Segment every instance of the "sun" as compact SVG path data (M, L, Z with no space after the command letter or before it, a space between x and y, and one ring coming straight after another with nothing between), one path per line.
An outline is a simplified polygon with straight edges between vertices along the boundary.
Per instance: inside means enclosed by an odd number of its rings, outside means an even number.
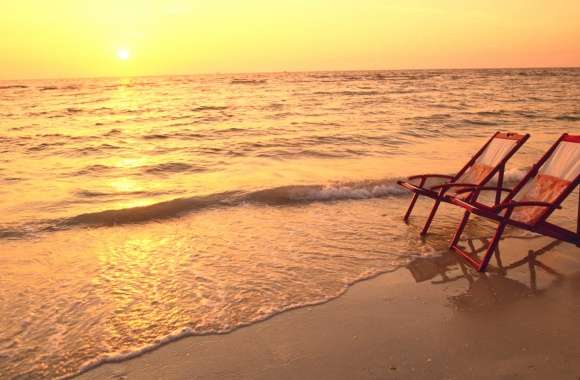
M130 57L130 52L126 49L118 49L117 51L117 55L118 59L125 61L129 59Z

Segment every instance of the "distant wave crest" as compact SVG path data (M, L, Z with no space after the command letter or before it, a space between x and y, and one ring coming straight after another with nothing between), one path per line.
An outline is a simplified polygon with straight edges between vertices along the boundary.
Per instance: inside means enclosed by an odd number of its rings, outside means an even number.
M25 85L6 85L4 86L0 86L0 90L17 89L24 89L29 87Z

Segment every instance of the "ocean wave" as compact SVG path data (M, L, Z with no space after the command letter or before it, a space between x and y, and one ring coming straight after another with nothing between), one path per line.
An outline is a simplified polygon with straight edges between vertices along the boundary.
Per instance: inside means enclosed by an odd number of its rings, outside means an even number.
M326 152L319 151L306 149L294 151L280 150L275 150L258 153L255 154L256 157L276 159L283 157L286 159L307 158L306 157L326 159L339 158L343 158L355 155L353 151L333 152L326 151ZM241 153L231 152L239 156L243 155Z
M487 117L502 116L510 117L511 116L519 117L520 116L527 118L538 118L538 112L533 110L519 110L509 111L501 109L499 110L489 111L467 112L461 112L468 117L475 116ZM479 124L481 120L473 120L469 119L463 121L470 123Z
M452 118L452 115L448 113L435 113L437 114L433 114L426 116L420 116L408 117L404 119L407 120L416 120L420 121L427 120L427 121L434 120L441 120L448 119Z
M0 181L7 182L16 182L24 180L22 179L24 178L16 177L5 177L0 179L2 180Z
M95 165L91 165L84 167L84 168L73 173L70 174L74 176L85 175L97 175L110 172L112 170L114 170L114 167L109 166L100 164L93 164Z
M217 206L226 201L234 193L220 193L207 196L200 196L185 198L180 198L168 201L157 203L147 206L135 207L123 209L108 210L83 214L62 220L57 222L55 226L58 229L75 226L108 226L137 223L171 218L180 216L185 213Z
M4 229L0 228L0 238L12 239L25 237L33 234L45 232L53 232L78 227L102 227L149 222L180 217L188 213L222 207L235 207L247 204L271 206L288 206L318 202L326 202L378 198L392 196L396 197L406 195L406 191L396 185L396 179L386 179L377 181L367 181L352 183L340 183L324 185L293 185L248 191L237 190L201 196L186 197L178 198L145 206L106 210L86 213L66 218L51 220L38 221L23 224ZM84 189L74 194L78 197L87 198L98 198L120 195ZM135 192L122 195L144 195L152 196L157 194Z
M145 173L163 175L161 174L184 172L201 172L207 170L204 168L185 163L175 162L170 162L168 163L163 163L155 165L146 166L141 168Z
M139 87L155 87L159 86L159 83L153 82L136 82L134 83L119 83L108 85L103 86L104 89L114 90L117 89L127 89Z
M4 239L8 240L13 239L20 239L25 237L29 234L28 233L24 228L0 226L0 239Z
M258 84L263 84L267 83L267 79L255 79L257 80L251 79L232 79L230 82L230 84L247 84L251 85Z
M492 126L498 125L498 123L489 121L479 120L465 119L461 121L463 122L463 123L475 125Z
M576 121L580 120L580 116L574 115L562 115L555 117L556 120L569 121Z
M47 111L38 111L36 112L30 112L26 113L26 116L32 117L39 116L47 115L50 113Z
M75 192L75 195L80 197L87 198L99 198L112 197L137 195L142 196L154 196L165 195L168 193L164 192L138 191L113 192L87 190L80 190Z
M339 94L349 96L365 96L378 95L381 93L378 91L373 90L371 91L364 91L360 90L362 91L344 91L339 93Z
M408 193L398 186L394 180L387 180L385 181L368 181L357 183L329 185L314 185L286 186L256 191L245 194L242 198L243 201L247 201L270 205L280 205L305 202L349 200L377 198L388 196L400 196Z
M123 149L119 146L105 143L100 145L92 146L82 147L71 150L72 154L85 155L102 154L106 152L104 151L111 150L118 150Z
M158 134L152 134L143 136L142 138L146 140L152 140L163 139L167 139L172 137L174 137L167 134L160 134L156 133Z
M498 110L494 111L483 111L475 112L476 115L485 116L496 116L503 115L507 114L507 111L503 110Z
M30 147L26 150L29 152L36 152L43 151L49 149L54 146L62 146L62 143L58 142L54 142L56 143L42 143L32 147Z
M104 226L145 222L155 220L178 217L189 212L215 207L232 207L244 204L254 204L272 206L280 206L301 204L315 202L324 202L371 199L375 198L408 196L408 192L396 184L397 178L388 179L323 185L292 185L249 191L234 191L194 197L180 198L145 206L116 210L107 210L99 212L83 214L65 220L63 224L68 226L81 225ZM506 186L517 183L524 177L528 170L527 168L519 168L506 171L504 181Z
M112 136L121 134L123 132L119 129L112 129L107 132L108 133L103 134L103 136ZM102 124L101 124L99 125L104 125ZM96 125L99 123L95 124Z
M450 104L434 103L429 105L431 106L429 107L436 108L440 108L456 110L460 110L464 109L468 107L468 105L464 104L456 105Z
M184 198L180 198L145 206L115 210L108 210L80 215L63 220L59 225L67 227L80 225L91 226L107 226L145 222L178 217L186 213L197 211L214 207L237 206L248 203L275 206L279 206L313 202L318 201L331 201L365 199L389 196L399 196L407 193L397 185L393 179L383 182L379 181L350 184L286 186L246 192L236 191Z
M358 91L354 91L349 90L345 91L317 91L312 93L315 95L328 95L349 96L367 96L378 95L381 93L378 91L373 90L369 91L363 91L365 90Z
M397 178L390 178L381 180L370 180L358 182L339 183L312 185L290 185L249 191L237 190L206 195L178 198L145 206L106 210L86 213L62 219L36 222L6 229L0 229L0 238L18 238L35 233L57 231L77 227L103 227L130 224L143 223L180 217L188 213L223 207L235 207L247 204L271 206L289 206L319 202L332 202L361 200L377 198L409 196L408 192L396 184ZM528 168L518 168L506 172L504 178L504 186L510 186L521 180L527 172ZM89 190L82 190L77 196L88 198L94 198L118 195ZM139 192L123 194L126 195L143 195Z
M516 111L514 112L517 116L521 116L526 118L531 119L540 117L537 111L527 110L528 111L521 110L520 111Z
M197 112L205 111L220 110L225 110L229 108L230 107L224 106L200 106L193 108L192 111Z
M7 85L3 86L0 86L0 90L15 89L24 89L29 87L30 86L22 85Z
M66 109L66 112L70 114L74 113L78 113L83 112L83 109L71 107L70 107Z

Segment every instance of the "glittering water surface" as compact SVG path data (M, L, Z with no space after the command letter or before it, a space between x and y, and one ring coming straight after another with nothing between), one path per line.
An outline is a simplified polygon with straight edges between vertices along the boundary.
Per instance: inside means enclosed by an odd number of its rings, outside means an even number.
M417 239L417 228L429 202L420 202L416 225L406 226L399 222L408 198L393 182L401 176L425 172L454 172L497 129L532 133L532 138L510 164L508 180L514 181L562 132L580 132L580 70L549 70L488 70L298 73L52 81L0 82L0 321L0 373L2 378L50 378L72 374L101 362L127 357L179 336L227 332L291 308L322 302L337 296L355 281L399 268L413 255L428 255L444 249L457 221L458 211L448 207L440 216L428 241ZM573 220L564 209L562 221Z

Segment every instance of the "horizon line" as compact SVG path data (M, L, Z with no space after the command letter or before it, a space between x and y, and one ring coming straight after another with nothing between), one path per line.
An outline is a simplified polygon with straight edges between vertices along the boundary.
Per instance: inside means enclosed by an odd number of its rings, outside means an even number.
M242 72L226 71L204 72L181 74L154 74L132 75L114 75L70 77L44 77L46 78L37 77L9 79L4 79L0 78L0 82L17 81L36 81L59 80L76 80L99 79L139 78L187 76L224 75L245 75L295 73L340 72L376 72L399 71L438 71L463 70L467 71L472 70L535 70L548 69L552 70L557 69L580 69L580 65L576 66L525 66L519 67L515 66L511 67L508 66L504 67L500 66L494 67L459 67L421 68L362 69L349 69L339 70L335 69L325 70L320 69L310 70L289 70L267 71L252 71Z

